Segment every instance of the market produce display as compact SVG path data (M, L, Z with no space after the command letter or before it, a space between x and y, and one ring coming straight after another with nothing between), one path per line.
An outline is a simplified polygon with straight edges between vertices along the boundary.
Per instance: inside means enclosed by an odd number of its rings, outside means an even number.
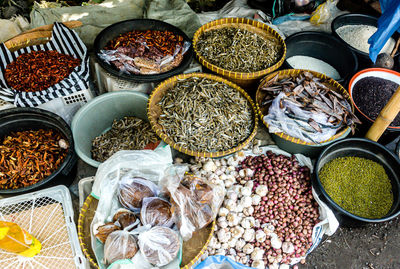
M182 36L177 35L170 31L149 30L145 31L134 30L123 34L110 41L99 54L99 57L112 64L118 69L126 73L141 74L156 74L166 72L180 65L186 52L190 46L190 43L184 41Z
M110 130L99 136L93 139L91 152L94 160L101 162L103 162L119 150L140 150L152 143L157 143L159 140L149 123L141 119L134 117L125 117L120 120L114 120Z
M384 107L390 99L399 86L398 84L392 81L378 77L365 77L356 82L354 85L352 93L352 97L354 101L357 106L361 111L363 113L373 121L376 119L380 112ZM398 114L391 124L391 126L400 126L400 114Z
M315 71L323 74L336 80L339 80L341 77L339 73L334 67L327 63L319 59L312 57L308 56L296 55L288 58L286 60L291 66L292 68L297 69L303 69Z
M0 163L0 189L16 189L32 185L44 179L49 176L60 167L67 155L69 146L62 134L57 131L50 129L41 129L37 130L29 130L16 132L12 132L1 140L0 151L1 156Z
M312 244L312 230L319 220L318 206L311 193L310 173L308 167L301 167L294 156L290 157L269 152L261 155L258 147L254 147L255 156L246 156L242 151L227 159L215 160L201 160L200 165L194 164L191 168L195 174L208 177L217 182L222 181L227 190L224 202L218 213L216 230L205 255L225 255L240 263L257 268L264 268L268 266L276 266L280 263L289 264L292 258L303 258Z
M14 61L7 65L5 72L5 77L7 84L16 90L26 92L35 92L44 90L58 83L70 75L74 68L80 65L81 60L65 54L62 54L56 51L50 50L52 51L34 51L22 54Z
M254 72L263 70L277 63L282 56L283 52L283 48L279 40L273 35L268 33L267 36L261 36L248 30L235 27L225 27L218 29L213 29L206 31L200 35L197 44L197 48L199 55L204 57L209 62L219 67L230 71L239 72Z
M349 126L355 132L355 124L360 122L357 117L353 114L351 106L344 95L338 91L336 87L329 83L329 79L319 78L312 73L307 71L302 71L297 74L281 77L279 73L272 78L261 85L259 89L260 92L258 102L264 112L269 111L264 117L264 121L268 123L271 132L282 132L307 142L318 143L329 139Z
M370 45L368 42L369 38L377 31L376 27L369 25L344 25L336 29L336 33L347 43L354 48L368 54ZM392 38L390 38L382 49L380 53L388 53L390 54L395 46L396 41Z
M322 167L319 177L324 188L328 194L339 206L353 214L361 217L375 219L381 218L387 214L391 208L393 203L393 197L392 186L383 166L371 160L358 157L340 157L329 162Z
M209 152L224 151L237 146L249 137L255 127L253 110L249 101L237 90L222 82L217 81L204 77L194 77L184 79L178 79L177 83L171 88L167 90L158 104L160 108L161 112L157 120L164 133L174 141L178 145L193 151L202 152Z
M201 261L220 254L230 261L256 269L287 269L304 260L321 243L323 236L330 236L348 220L363 224L392 220L400 215L398 171L399 160L377 141L381 136L351 139L345 136L365 136L353 108L357 108L363 117L374 122L379 114L398 115L391 124L390 132L400 127L400 106L388 107L380 113L398 88L399 73L376 68L360 72L352 77L348 91L335 80L346 81L361 61L352 53L354 68L341 69L336 59L322 57L324 49L299 51L286 59L286 44L278 31L264 23L260 12L252 20L244 18L226 18L206 23L194 35L193 44L198 60L185 70L192 60L191 44L185 33L175 27L143 30L151 19L137 19L141 28L125 28L120 32L102 31L107 40L96 39L95 65L98 84L105 83L136 91L139 83L153 77L159 78L149 83L154 89L150 96L135 94L130 100L109 94L109 103L102 102L94 114L103 112L102 117L76 117L72 122L73 128L84 130L73 125L78 121L96 124L92 129L74 133L81 143L72 142L68 124L60 119L55 120L65 129L54 130L47 117L27 119L22 113L21 128L8 127L0 121L5 130L15 130L0 138L0 192L23 191L42 186L49 177L75 177L76 169L75 151L101 163L89 188L90 193L79 215L79 242L91 265L101 268L123 267L132 268L196 268ZM77 107L90 100L84 93L92 94L89 71L89 54L77 34L61 22L38 29L51 33L45 44L37 40L1 47L1 73L0 110L2 103L29 108L31 113L37 107L63 114L66 110L57 108L56 102ZM13 234L7 227L16 228L19 242L23 233L39 240L44 245L39 256L39 261L49 249L65 249L53 257L74 267L78 262L84 268L83 257L72 257L75 252L71 242L78 244L78 239L69 238L74 219L50 192L49 197L33 202L22 202L22 208L0 213L11 220L0 222L5 234ZM376 26L347 24L333 30L333 34L349 52L369 53L368 39L377 30ZM400 42L394 34L383 48L377 62L370 65L397 70L397 52ZM277 145L262 143L256 138L259 115ZM8 256L30 249L29 242L22 249L3 247L3 264ZM397 134L383 131L387 126L376 124L370 130L391 138ZM49 218L34 226L33 216L36 212L50 214ZM55 241L59 230L68 240L46 247L49 241ZM40 237L55 215L49 238ZM203 66L223 77L191 70ZM274 72L285 61L293 68ZM22 224L30 213L29 230ZM367 71L386 75L365 76ZM128 86L121 86L127 77L131 80ZM164 80L160 78L173 73L177 75ZM71 201L69 195L61 194L66 200ZM103 117L105 110L111 117ZM251 99L255 92L256 104Z

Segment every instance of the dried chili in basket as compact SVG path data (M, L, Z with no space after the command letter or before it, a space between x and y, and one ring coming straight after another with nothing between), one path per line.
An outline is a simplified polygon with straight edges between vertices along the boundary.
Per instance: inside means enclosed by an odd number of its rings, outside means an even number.
M120 47L125 47L134 46L132 47L140 46L144 44L149 48L154 47L164 55L162 56L170 55L174 55L175 50L177 46L182 47L183 45L183 37L179 35L175 35L172 31L147 30L145 31L136 30L124 33L109 42L105 48L107 50L114 50Z
M65 54L62 54L56 51L34 51L22 54L14 61L7 65L5 72L6 83L14 89L19 91L30 92L42 91L58 83L71 74L75 67L81 64L81 60Z
M30 130L17 132L13 132L9 135L5 137L0 145L0 189L15 189L32 185L49 176L60 167L67 155L68 149L68 145L60 132L49 129L40 129L38 130Z

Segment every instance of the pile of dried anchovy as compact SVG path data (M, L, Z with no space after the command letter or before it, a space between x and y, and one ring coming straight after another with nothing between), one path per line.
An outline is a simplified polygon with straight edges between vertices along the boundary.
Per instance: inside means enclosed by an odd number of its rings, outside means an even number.
M114 119L111 129L105 133L95 138L92 143L92 156L94 160L101 162L105 161L115 153L121 150L141 150L151 143L155 143L159 140L155 132L151 129L151 125L141 119L134 117L125 117L118 121Z
M81 60L65 54L62 54L56 51L31 51L33 52L21 54L14 62L7 65L5 72L6 83L14 89L19 91L30 92L42 91L58 83L71 74L75 67L76 67L80 64Z
M238 72L256 72L267 68L275 64L282 56L282 46L277 38L270 34L268 38L262 37L247 30L234 27L225 27L225 28L210 30L203 33L199 38L197 43L198 53L211 63L226 70Z
M214 81L207 78L192 77L187 79L179 80L175 86L167 91L165 95L159 103L162 112L157 122L162 126L164 132L177 144L194 151L207 152L224 151L236 146L243 141L250 135L254 125L253 115L251 106L247 99L238 91L221 82Z
M50 129L46 130L40 129L36 131L31 130L11 133L10 135L5 137L0 146L0 189L15 189L32 185L49 176L60 167L67 155L68 150L68 146L61 133Z

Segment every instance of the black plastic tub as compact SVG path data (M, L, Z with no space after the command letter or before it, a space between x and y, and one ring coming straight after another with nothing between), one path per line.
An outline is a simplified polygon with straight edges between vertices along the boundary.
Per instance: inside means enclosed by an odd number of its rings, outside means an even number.
M0 138L1 140L11 132L29 130L36 130L42 128L48 128L61 132L69 143L69 148L67 156L61 166L48 177L33 185L22 188L6 190L0 188L0 194L4 195L11 194L18 194L32 191L59 184L70 185L75 178L77 157L74 150L74 143L71 130L65 121L60 117L53 113L36 108L14 108L0 111Z
M319 59L329 64L339 72L341 78L337 81L343 85L346 85L349 80L356 72L358 68L358 61L356 55L344 44L339 40L330 34L320 32L307 31L296 33L288 37L285 41L287 48L286 60L283 65L287 68L293 68L287 61L287 59L293 56L307 56ZM314 71L321 72L318 69Z
M346 14L336 17L332 22L331 26L332 34L337 38L343 42L347 46L355 53L358 59L359 66L359 70L373 66L373 62L369 59L369 54L352 47L348 44L342 39L340 37L335 31L342 26L347 25L368 25L377 27L378 18L369 15L361 14L357 14L349 13L351 14ZM400 37L400 33L395 32L392 36L396 41ZM395 56L396 57L398 56L399 52L397 52Z
M363 226L369 223L375 223L387 221L397 217L400 213L400 160L391 152L385 147L380 144L364 138L352 138L339 141L331 145L324 150L319 157L316 163L313 177L312 184L319 198L327 204L332 209L340 224L344 226L351 227ZM378 219L369 219L357 216L348 212L335 203L325 191L319 179L319 172L324 165L331 160L340 157L346 157L351 156L366 158L375 161L383 166L392 184L392 189L394 201L392 206L388 214L382 218Z
M115 23L104 29L98 34L94 42L94 50L96 58L101 67L111 74L123 79L131 81L144 83L147 82L156 82L161 81L169 77L182 73L190 64L192 62L194 53L191 45L188 51L184 55L182 62L179 66L163 73L150 75L136 74L130 74L124 73L111 64L106 63L97 55L107 44L111 40L119 36L120 34L135 30L158 30L163 31L167 30L183 37L184 41L187 41L191 43L191 39L180 29L172 25L162 21L150 19L132 19Z

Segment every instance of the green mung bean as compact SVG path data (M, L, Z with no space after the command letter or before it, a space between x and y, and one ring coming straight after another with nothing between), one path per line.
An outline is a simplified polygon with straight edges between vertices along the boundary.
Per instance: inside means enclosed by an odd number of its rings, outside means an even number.
M332 199L341 207L352 214L362 217L371 219L382 218L388 213L393 203L393 196L391 182L388 177L383 166L378 163L368 159L357 157L340 157L330 161L322 167L319 174L320 180L325 190Z

